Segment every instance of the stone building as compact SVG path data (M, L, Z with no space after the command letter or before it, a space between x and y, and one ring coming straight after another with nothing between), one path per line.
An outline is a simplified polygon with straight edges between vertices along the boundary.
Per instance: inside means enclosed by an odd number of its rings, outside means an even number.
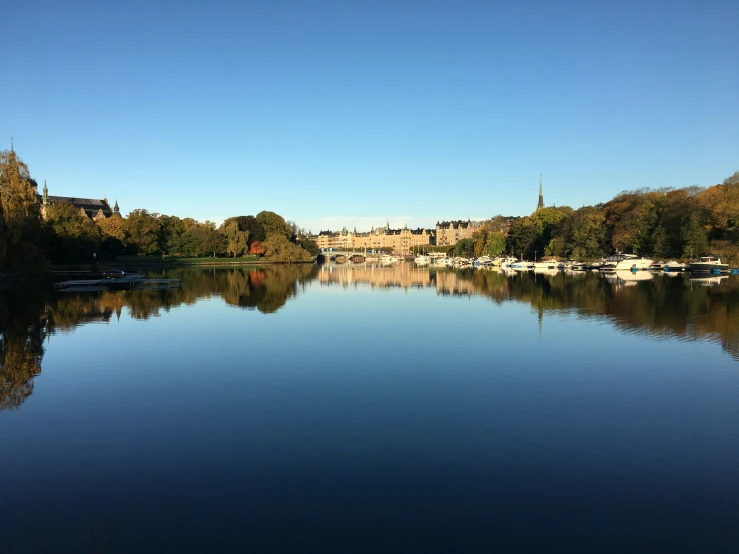
M66 202L70 203L79 210L81 214L96 221L115 216L120 217L120 212L117 200L112 210L109 204L107 198L100 199L96 199L56 196L49 196L46 182L44 182L43 194L40 196L42 217L46 218L46 211L48 207L52 205Z
M321 231L314 239L318 246L323 249L350 250L372 250L377 251L384 248L392 248L394 253L403 255L411 253L425 245L432 244L433 231L425 229L411 229L406 226L401 229L391 229L388 224L382 228L372 228L371 232L358 233L355 228L353 232L347 231L346 227L340 232Z
M459 220L447 222L437 222L436 227L436 245L443 246L454 246L458 240L471 238L473 233L482 226L482 222L463 221Z
M347 231L345 226L341 232L321 231L317 236L313 238L319 248L325 249L350 250L353 248L353 235Z
M421 228L415 229L410 229L407 225L400 229L391 229L388 224L383 228L373 229L368 233L355 234L355 243L357 248L377 251L383 248L393 248L393 253L403 255L409 254L419 249L424 246L432 243L432 234L429 230Z

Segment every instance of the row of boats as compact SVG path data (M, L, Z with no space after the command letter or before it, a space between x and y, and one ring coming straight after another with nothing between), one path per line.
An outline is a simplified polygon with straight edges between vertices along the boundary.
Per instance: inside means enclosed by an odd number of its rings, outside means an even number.
M690 272L723 273L729 271L729 265L722 262L718 256L705 256L687 264L675 261L656 261L631 254L617 253L597 261L585 263L572 260L546 260L532 261L520 260L510 257L494 257L484 256L473 258L456 257L452 258L442 257L418 256L413 259L417 265L430 265L439 267L472 268L498 267L520 271L537 270L568 270L575 271L598 270L607 272L614 271L639 271L643 270L673 272L692 271ZM389 256L382 263L393 263L403 259Z

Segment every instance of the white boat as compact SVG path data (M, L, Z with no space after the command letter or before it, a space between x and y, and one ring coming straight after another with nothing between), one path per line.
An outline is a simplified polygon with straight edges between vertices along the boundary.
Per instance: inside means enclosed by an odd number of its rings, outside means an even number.
M529 261L525 261L517 261L510 265L510 268L519 271L526 271L530 270L534 268L534 263Z
M564 263L556 260L550 261L540 261L534 262L534 269L553 269L558 270L564 268Z
M414 262L418 265L428 265L432 259L427 256L423 255L419 255L414 258Z
M653 260L630 254L617 253L607 257L600 268L603 271L634 270L641 270L646 269L652 265Z
M516 258L510 257L505 257L500 260L500 267L505 268L509 268L515 263L518 261Z
M692 272L721 272L728 271L730 265L722 263L720 258L715 256L704 256L699 258L699 260L694 262L690 262L689 269Z
M681 272L685 270L687 264L681 263L673 260L666 263L662 265L662 270L666 272Z

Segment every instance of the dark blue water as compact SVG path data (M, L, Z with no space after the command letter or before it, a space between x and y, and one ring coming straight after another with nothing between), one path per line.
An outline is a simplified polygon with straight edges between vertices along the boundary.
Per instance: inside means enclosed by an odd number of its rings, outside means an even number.
M739 277L715 285L661 276L644 283L609 282L598 275L516 276L403 269L305 268L182 272L182 291L128 291L93 294L3 293L0 315L4 381L0 417L0 552L738 552L739 541Z

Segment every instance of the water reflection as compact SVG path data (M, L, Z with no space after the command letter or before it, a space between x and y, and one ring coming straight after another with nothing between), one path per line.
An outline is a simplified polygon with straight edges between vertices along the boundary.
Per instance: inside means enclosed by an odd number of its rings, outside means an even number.
M80 325L91 323L108 323L114 316L120 318L123 309L127 309L131 317L144 320L183 304L193 304L202 298L221 297L228 304L268 314L277 311L291 298L297 295L302 285L314 277L316 266L298 265L294 266L272 266L244 269L185 270L167 271L165 276L182 278L183 287L176 290L141 290L51 293L44 287L0 291L0 411L17 409L33 393L34 379L40 372L46 337L51 334L70 331ZM165 277L163 272L151 276Z
M45 317L45 308L48 298L42 290L27 296L3 290L0 294L0 411L18 409L32 393L34 385L33 380L41 371L41 363L44 353L44 341L47 334L47 321Z
M365 283L373 287L432 287L440 294L485 296L500 304L509 301L529 303L541 317L548 311L572 311L582 316L606 318L623 332L644 332L659 337L669 336L691 340L709 340L717 342L734 358L739 360L739 310L732 309L739 301L739 278L725 276L693 277L688 274L663 274L620 272L605 276L595 272L574 272L550 271L521 273L471 269L451 271L419 268L410 263L386 267L356 266L323 266L318 276L322 284L347 286Z
M0 411L18 408L33 392L33 380L41 371L45 338L52 333L70 331L79 325L108 322L125 310L134 319L148 319L181 305L193 304L203 298L220 297L229 305L268 314L276 312L313 280L323 286L433 289L440 295L484 296L499 304L512 301L530 304L541 320L548 312L570 311L582 316L607 319L623 332L644 332L656 337L676 337L689 340L709 340L719 343L734 358L739 360L739 309L739 279L727 276L698 278L682 275L627 274L604 277L596 273L506 273L475 270L450 271L419 268L410 263L390 267L354 266L271 266L241 269L191 269L161 272L152 276L182 278L180 290L132 290L92 293L52 293L48 290L0 291Z

